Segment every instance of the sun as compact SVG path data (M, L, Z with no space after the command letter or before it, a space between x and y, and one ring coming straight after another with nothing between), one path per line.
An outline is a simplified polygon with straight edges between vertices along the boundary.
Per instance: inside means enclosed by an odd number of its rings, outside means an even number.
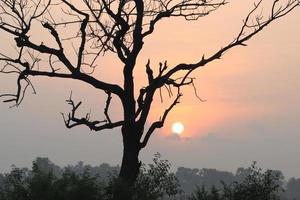
M175 135L176 134L180 135L184 130L184 125L180 122L176 122L172 124L172 131Z

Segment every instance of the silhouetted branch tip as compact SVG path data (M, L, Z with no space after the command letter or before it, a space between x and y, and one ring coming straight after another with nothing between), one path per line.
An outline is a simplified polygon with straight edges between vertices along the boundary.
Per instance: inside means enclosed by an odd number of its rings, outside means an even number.
M72 93L71 91L70 97L66 101L71 107L71 111L66 115L62 113L61 112L66 127L70 129L71 128L75 128L73 127L84 125L88 127L91 131L99 131L107 129L111 129L123 125L123 121L112 122L108 114L108 109L111 99L111 94L108 93L108 97L104 111L104 112L106 119L99 121L98 120L92 121L90 120L91 116L91 111L85 115L86 116L80 118L76 117L76 114L79 108L82 104L82 102L75 103L72 98Z

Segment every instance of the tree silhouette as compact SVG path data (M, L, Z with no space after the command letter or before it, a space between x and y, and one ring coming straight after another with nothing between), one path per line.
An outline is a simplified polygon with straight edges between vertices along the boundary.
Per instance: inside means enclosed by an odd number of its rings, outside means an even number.
M1 72L7 74L13 73L17 74L17 92L12 94L1 94L5 102L10 102L17 106L21 103L27 90L31 87L35 93L34 87L30 79L34 77L45 77L71 79L82 81L107 94L107 99L104 111L104 120L91 120L89 113L79 118L77 112L82 103L73 102L72 95L67 101L71 108L70 113L63 116L66 127L71 128L83 125L94 131L98 131L120 127L122 132L124 149L119 178L130 187L137 177L141 163L138 158L139 153L147 144L151 136L155 130L162 127L169 113L179 102L181 95L181 88L185 86L194 86L194 80L191 74L195 70L221 58L227 51L237 46L246 46L246 42L262 30L272 22L286 15L300 5L299 0L274 0L269 7L269 16L262 15L260 8L264 6L262 0L255 4L253 9L247 15L240 30L234 40L208 57L203 55L196 63L181 63L170 67L167 62L162 62L158 66L154 66L148 61L145 66L145 74L148 80L148 84L139 89L136 85L133 75L137 59L144 45L144 40L154 32L159 22L167 18L183 17L187 20L196 20L207 15L228 3L224 0L88 0L76 1L64 0L1 0L0 7L0 29L14 38L18 55L14 56L2 53L0 59L3 65ZM123 71L123 84L110 83L96 77L93 73L97 68L96 62L109 53L115 54L121 63L121 67ZM151 124L148 130L144 129L155 96L162 88L166 88L172 99L172 103L167 107L158 120ZM109 114L109 108L113 97L118 98L122 104L123 112L123 117L121 121L114 121ZM48 40L37 42L36 38L31 37L32 32L37 30L43 32L48 31ZM71 42L77 58L72 57L66 49ZM65 30L78 33L74 36L66 38L63 37ZM49 68L38 67L42 63ZM172 88L176 88L176 93L172 93ZM183 74L180 78L176 78L178 74Z

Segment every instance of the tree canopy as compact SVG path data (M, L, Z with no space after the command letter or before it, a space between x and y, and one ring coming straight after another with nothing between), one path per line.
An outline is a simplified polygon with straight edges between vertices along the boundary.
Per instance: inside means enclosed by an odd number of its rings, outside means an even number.
M238 46L247 46L246 42L273 22L287 15L300 5L299 0L275 0L264 4L264 0L259 0L247 14L239 31L234 39L210 55L200 55L196 62L179 63L171 66L165 60L155 66L149 59L144 68L144 74L147 79L147 84L140 88L137 87L133 74L137 67L137 60L145 43L145 39L151 36L155 31L159 22L169 18L179 17L188 20L197 20L210 14L227 4L226 0L86 0L79 1L60 0L0 0L0 30L9 35L14 39L13 43L18 54L12 55L0 52L0 60L2 65L1 72L5 74L15 74L17 88L15 93L2 94L0 97L4 98L4 102L11 103L16 106L20 104L25 96L27 90L31 88L35 93L35 88L31 81L32 77L43 77L69 79L81 81L93 87L98 91L104 92L107 96L106 104L103 112L104 118L99 120L92 119L90 113L80 116L77 111L83 102L74 102L71 95L67 102L71 108L70 112L62 115L67 128L85 125L91 130L96 131L121 127L124 150L120 174L120 178L132 186L137 178L141 164L138 157L141 150L146 147L150 138L156 129L163 127L169 113L179 102L182 95L182 87L189 86L194 87L194 79L192 73L197 69L207 65L220 58L231 49ZM115 54L119 61L123 79L121 84L107 82L98 78L93 74L97 69L97 62L109 53ZM152 106L155 94L160 92L164 87L171 98L171 103L159 117L147 127L145 126ZM114 120L110 115L109 110L113 96L119 98L123 109L122 120ZM36 38L33 32L44 33L47 39ZM77 33L65 38L67 32ZM267 12L260 12L263 7ZM73 51L73 55L69 50L70 46Z

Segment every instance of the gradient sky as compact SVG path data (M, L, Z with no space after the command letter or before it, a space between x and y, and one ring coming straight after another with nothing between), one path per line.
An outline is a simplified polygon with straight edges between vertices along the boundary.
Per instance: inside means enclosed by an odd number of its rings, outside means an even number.
M300 91L300 25L300 8L288 16L272 24L248 43L249 47L239 47L229 52L221 59L195 72L196 85L199 96L207 101L202 103L197 100L191 89L185 89L182 101L170 115L164 128L156 132L150 141L148 147L143 150L140 157L143 162L149 162L155 153L159 152L176 167L181 166L203 168L203 167L234 171L241 166L249 166L252 161L258 161L258 165L264 168L281 169L287 177L293 176L300 177ZM82 111L88 111L91 107L93 116L101 116L105 99L102 93L80 82L46 78L34 78L33 82L37 88L38 95L28 94L20 107L9 109L9 104L0 104L0 171L7 171L12 163L18 166L29 166L35 157L44 156L61 165L73 164L81 160L90 164L98 164L104 162L119 164L121 159L122 147L119 129L99 133L91 132L85 127L76 128L71 130L66 129L59 112L68 112L66 101L72 89L75 99L83 101L85 106ZM138 62L135 78L141 85L144 80L143 71L148 58L154 63L166 60L171 64L197 61L204 53L208 55L230 42L238 33L244 17L254 4L252 0L243 1L233 0L226 6L196 22L187 22L180 19L164 21L158 25L157 30L146 42ZM120 80L120 75L115 73L116 63L109 57L102 60L97 73L102 73L110 82ZM15 89L15 81L10 77L0 75L0 93L7 92ZM171 134L171 124L177 120L186 126L181 138ZM157 100L149 119L154 120L159 117L162 107ZM1 50L12 48L10 40L1 40ZM112 108L112 115L116 118L121 116L119 106Z

